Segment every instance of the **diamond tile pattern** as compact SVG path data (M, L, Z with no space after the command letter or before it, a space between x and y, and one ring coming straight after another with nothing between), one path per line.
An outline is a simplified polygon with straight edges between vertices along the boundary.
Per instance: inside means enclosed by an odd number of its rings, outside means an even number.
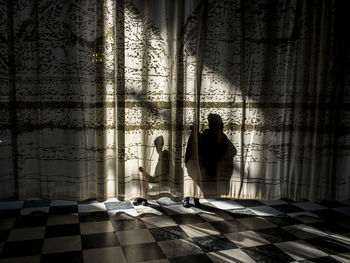
M318 204L310 202L295 202L286 199L269 201L228 199L203 199L200 207L183 208L181 203L164 198L150 202L148 207L133 206L131 202L121 202L117 200L98 202L93 199L77 202L62 200L30 200L20 201L9 199L0 202L0 262L79 262L83 263L96 262L156 262L160 263L179 262L311 262L350 262L350 202L323 201Z

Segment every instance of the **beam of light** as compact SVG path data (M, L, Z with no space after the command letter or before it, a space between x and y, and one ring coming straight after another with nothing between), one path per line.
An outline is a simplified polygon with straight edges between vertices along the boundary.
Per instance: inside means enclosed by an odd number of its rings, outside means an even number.
M134 11L126 8L125 13L127 24L132 26L127 28L124 32L127 42L125 46L125 89L133 96L125 99L130 102L137 101L144 103L144 107L125 108L125 116L128 123L140 124L140 119L135 117L147 111L148 105L153 105L148 102L159 101L171 102L177 96L172 89L160 94L147 96L143 94L143 78L147 77L147 94L157 93L156 87L171 87L171 69L169 68L171 57L169 50L167 35L164 28L160 31L152 26L151 21ZM202 90L200 115L201 129L205 129L207 125L206 116L212 112L212 107L206 106L216 102L237 103L242 102L242 90L223 74L214 70L209 65L204 65L205 75L202 80ZM152 147L140 146L145 144L152 145L153 138L157 134L150 134L148 140L144 141L145 131L139 134L125 135L125 149L139 156L131 160L125 160L125 173L128 181L136 179L134 186L127 190L130 193L136 193L141 190L137 183L139 175L138 166L147 166L151 174L158 160L146 160L142 155L149 156ZM251 132L249 136L245 133L244 138L246 142L244 153L240 153L240 139L243 135L239 132L234 132L228 127L225 132L238 150L238 154L235 158L235 167L239 167L240 154L245 154L245 173L251 178L259 177L259 171L252 166L256 166L254 153L249 151L251 147L262 142L264 138L255 131ZM114 34L110 34L114 22L113 11L106 11L104 27L105 42L99 58L105 67L105 70L111 69L115 70L116 43ZM144 65L140 60L144 54L135 54L139 45L144 45L142 35L152 36L148 44L153 48L161 50L159 57L150 56L159 67L151 68L149 64ZM184 86L184 101L195 103L196 95L193 91L195 70L189 66L184 68L186 80ZM241 125L242 108L214 108L216 113L224 117L226 122ZM163 114L161 110L152 107L148 108L150 117L158 114L155 119L160 123L172 121L172 115ZM231 191L227 196L237 195L240 178L239 169L234 169L231 181ZM194 124L195 118L195 112L193 107L184 107L184 126ZM115 109L111 109L106 112L106 125L114 124L116 114ZM108 165L107 181L115 182L115 170L114 165ZM119 144L115 141L114 133L106 134L106 145ZM196 54L186 54L185 59L187 64L192 65L196 60ZM258 114L259 110L251 111L247 109L246 119L256 119ZM113 90L115 92L115 83L106 82L105 86L106 94ZM189 134L184 131L183 146L186 146ZM248 197L247 193L253 189L245 188L241 195ZM171 131L161 131L165 139L169 136ZM107 9L113 10L113 2L107 2ZM113 101L117 94L113 93L113 100L108 94L105 100ZM197 193L198 189L191 187L186 191ZM112 194L114 187L108 186L108 193ZM254 98L247 98L248 103L255 103ZM185 182L188 178L188 172L184 169ZM167 146L172 143L167 141ZM165 67L163 73L161 67ZM126 81L132 78L132 82ZM216 93L219 87L220 92ZM220 81L220 86L216 85ZM221 93L221 97L216 96ZM100 55L95 53L96 57ZM149 74L144 76L141 74Z

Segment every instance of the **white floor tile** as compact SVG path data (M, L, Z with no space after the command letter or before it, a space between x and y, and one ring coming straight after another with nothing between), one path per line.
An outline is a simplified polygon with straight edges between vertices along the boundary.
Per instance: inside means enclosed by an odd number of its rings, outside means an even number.
M99 222L92 222L80 223L80 230L81 234L85 235L88 234L102 233L109 232L114 232L114 229L112 224L111 221L101 221Z
M158 242L159 247L161 248L165 255L169 258L177 257L186 256L197 254L202 254L203 252L199 247L189 240L179 239L177 240L170 240L162 241Z
M209 222L218 221L229 220L233 218L223 211L217 211L215 212L204 212L198 213L202 218Z
M301 211L303 212L289 213L287 215L292 217L302 222L303 223L310 223L322 221L322 219L317 215L311 212L307 211Z
M108 202L119 202L121 201L116 198L108 198L105 202L105 203Z
M69 236L52 238L48 238L44 239L43 250L43 254L59 253L60 252L74 251L81 250L81 239L80 235L75 235L77 236Z
M269 206L258 206L254 207L249 207L250 210L256 214L260 216L276 216L282 214L282 212L273 208Z
M151 214L160 216L164 214L160 211L149 206L139 206L135 207L135 209L139 215L145 215L145 214L149 215Z
M148 228L157 228L162 227L175 226L177 225L175 221L173 221L171 217L166 215L162 215L164 216L152 216L142 217L141 219L145 224L147 227Z
M157 260L144 261L138 262L141 263L169 263L171 262L167 259L161 259Z
M93 249L83 250L83 255L84 263L93 263L97 262L110 263L120 262L121 263L126 263L126 260L123 253L122 249L119 245L118 247L109 247L99 248Z
M273 244L276 246L287 254L294 259L300 261L298 260L303 260L311 258L321 257L325 257L329 255L325 253L312 246L306 242L302 240L297 240L299 241L292 241L277 243Z
M132 208L133 209L129 209L113 210L109 210L108 212L109 216L114 217L122 216L123 214L127 216L135 217L139 216L138 211L137 213L136 209Z
M313 238L316 237L327 236L329 235L313 227L307 225L301 224L297 224L299 225L294 225L282 227L282 229L283 229L289 232L295 236L301 239Z
M196 237L200 237L210 235L219 235L220 233L211 225L209 223L205 222L206 223L198 223L192 224L180 225L180 226L185 233L191 238Z
M329 236L330 239L333 239L344 243L350 245L350 235L349 233L347 234L337 234Z
M344 253L330 256L332 257L338 261L342 263L349 263L350 261L350 252L348 253Z
M139 230L134 230L122 231L116 232L116 234L121 245L125 246L126 245L130 245L146 243L155 242L155 240L152 235L148 229L137 229Z
M235 263L233 262L242 263L255 263L255 261L251 258L244 252L240 249L232 249L228 250L224 250L216 252L212 252L208 253L207 254L211 260L215 263Z
M269 244L269 242L259 235L253 231L242 231L244 232L239 232L224 234L224 236L228 238L228 239L239 247L241 248L244 247L250 247L262 245Z
M232 209L239 209L244 207L239 204L233 201L229 200L224 200L226 201L215 201L210 203L212 204L216 207L220 209L225 209L223 210Z
M95 202L97 203L85 204L79 204L78 207L78 211L79 213L90 212L106 211L107 210L105 204L103 203Z

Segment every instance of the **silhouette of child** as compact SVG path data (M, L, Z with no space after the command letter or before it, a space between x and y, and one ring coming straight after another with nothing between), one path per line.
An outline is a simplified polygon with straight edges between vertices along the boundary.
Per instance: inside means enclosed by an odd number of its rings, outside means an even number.
M159 155L158 161L155 169L154 176L151 176L143 167L139 167L139 170L146 180L149 185L149 183L156 184L157 184L161 186L168 186L170 182L169 177L169 161L170 155L169 151L165 150L163 150L164 144L164 140L163 136L159 136L154 140L154 144L156 148L156 150ZM142 204L143 205L147 205L148 203L146 199L142 198L136 198L133 202L134 205Z

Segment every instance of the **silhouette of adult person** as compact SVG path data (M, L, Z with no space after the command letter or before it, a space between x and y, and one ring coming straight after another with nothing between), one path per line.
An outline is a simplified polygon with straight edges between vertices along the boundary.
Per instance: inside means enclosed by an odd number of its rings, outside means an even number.
M155 169L154 176L151 176L143 167L139 167L139 170L144 177L144 178L147 182L147 188L148 188L153 185L154 186L159 186L159 189L164 189L165 187L169 187L170 183L169 172L169 166L170 154L168 150L163 150L164 144L164 140L163 136L159 136L154 140L154 144L156 148L156 150L159 155L158 161ZM148 203L146 199L142 198L136 198L133 202L133 204L138 205L138 204L147 205Z
M198 133L197 136L198 145L195 145L195 132L193 128L187 145L185 156L185 162L189 175L197 184L201 189L204 196L214 198L219 193L224 195L228 193L229 189L229 183L233 170L233 159L237 152L236 148L234 146L223 131L224 126L220 115L210 113L208 116L209 129L204 130L203 133ZM199 171L194 168L193 163L190 165L190 160L197 160L199 165ZM185 207L190 207L189 197L185 197L183 203ZM194 198L195 206L199 206L200 204L198 198ZM198 160L196 156L196 151L198 151Z

